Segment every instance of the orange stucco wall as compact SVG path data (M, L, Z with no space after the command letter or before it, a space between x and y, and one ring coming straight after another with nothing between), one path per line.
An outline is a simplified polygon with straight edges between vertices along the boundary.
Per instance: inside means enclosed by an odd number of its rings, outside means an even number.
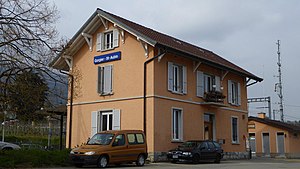
M179 143L171 141L171 123L172 118L171 113L172 107L182 108L183 112L183 141L191 139L204 139L204 114L209 113L215 115L215 140L224 139L225 143L222 146L226 152L245 152L245 137L247 134L247 91L245 83L245 77L229 72L222 81L223 93L227 97L227 83L229 79L237 81L241 84L241 90L242 106L236 106L229 105L226 98L224 103L227 107L218 107L206 105L202 105L203 99L196 96L196 74L193 69L195 64L192 60L168 53L159 61L150 62L147 67L147 139L149 152L165 152L170 149L176 147ZM145 58L145 52L137 38L125 31L125 43L119 41L119 45L116 49L103 52L96 52L96 33L106 31L101 26L93 35L93 51L89 51L87 43L73 56L73 68L75 79L75 86L74 90L75 96L73 103L72 134L72 142L71 147L82 144L90 136L91 130L91 112L96 111L112 109L121 109L121 129L143 129L143 67L144 62L158 54L158 50L148 45L149 52L149 56ZM99 96L97 92L97 69L99 65L94 65L93 60L95 56L111 53L117 51L121 51L121 60L100 64L102 65L113 65L113 94L106 96ZM167 91L167 62L169 61L187 66L188 91L186 95L175 94ZM239 144L232 144L231 139L231 117L238 117ZM197 69L221 77L225 74L219 69L202 64ZM69 135L69 117L67 123L67 139ZM114 29L113 24L109 23L109 29ZM70 107L68 107L68 118L70 113Z
M79 144L79 145L89 137L91 132L91 112L94 111L113 109L121 109L121 129L143 129L143 101L141 97L143 96L143 64L146 60L145 53L141 45L136 39L136 38L128 33L125 33L125 43L119 42L119 46L114 50L110 50L102 52L96 52L96 33L105 31L104 27L100 27L93 36L93 51L89 51L87 43L73 56L73 69L75 73L74 92L75 97L73 101L72 140L72 147ZM113 65L113 95L101 96L97 93L98 66L108 65ZM93 58L96 56L112 53L112 52L121 51L121 60L105 63L98 65L94 65ZM123 101L119 101L101 102L103 101L119 99L120 98L130 98ZM153 78L149 72L147 81L148 80L149 84L153 84ZM149 46L149 59L153 54L153 49ZM150 63L148 66L148 72L153 71ZM148 99L149 106L147 106L150 112L152 104ZM148 86L148 93L152 90L151 86ZM109 24L110 29L114 29L113 25ZM67 130L68 132L69 120L68 119ZM68 116L69 118L69 110L68 112ZM67 132L67 138L69 137ZM68 144L68 138L67 140L67 146Z

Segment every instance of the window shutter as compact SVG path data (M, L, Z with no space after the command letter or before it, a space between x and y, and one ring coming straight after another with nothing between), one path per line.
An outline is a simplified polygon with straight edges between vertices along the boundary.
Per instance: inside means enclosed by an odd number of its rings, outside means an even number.
M114 29L113 32L113 48L120 46L119 45L119 33L118 29Z
M232 81L230 80L228 80L228 103L230 103L231 105L232 101Z
M120 130L121 129L120 126L120 109L114 109L113 112L113 130Z
M169 91L173 91L173 63L172 62L168 62L168 89Z
M186 66L182 66L182 70L183 76L182 74L183 80L182 78L183 85L182 83L183 89L182 90L183 94L187 94L187 67Z
M238 86L238 101L237 99L238 103L236 104L241 105L241 91L240 84L239 82L237 88Z
M215 79L216 91L221 91L221 86L220 77L219 76L215 76Z
M204 82L204 76L203 72L199 71L198 70L196 74L197 82L197 87L196 92L197 90L197 96L199 97L203 97L204 93L204 84L203 86Z
M97 87L97 91L100 95L102 92L102 67L99 66L98 69L98 76Z
M108 94L112 92L112 65L108 65L104 67L104 81L103 85L104 83L103 92L106 94Z
M98 126L97 128L98 120L98 114L100 114L96 111L93 111L91 114L91 137L98 132Z
M102 41L103 37L103 33L98 33L97 36L96 49L96 51L101 51L102 49L103 39Z

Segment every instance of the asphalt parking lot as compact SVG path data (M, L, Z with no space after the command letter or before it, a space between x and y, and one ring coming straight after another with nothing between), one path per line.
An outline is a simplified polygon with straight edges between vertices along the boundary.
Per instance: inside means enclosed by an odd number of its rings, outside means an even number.
M146 164L145 166L141 167L137 167L133 164L129 164L125 165L117 166L112 165L106 168L115 168L128 169L133 168L137 169L139 168L146 169L151 168L151 169L155 168L160 169L180 169L184 168L191 169L208 169L206 168L213 169L300 169L300 159L285 159L263 158L253 158L255 159L247 160L227 160L223 161L222 160L220 164L211 163L189 164L185 163L175 164L164 162L158 163L154 163ZM95 166L86 166L82 168L98 168ZM59 168L62 169L73 169L76 167L66 167L64 168Z

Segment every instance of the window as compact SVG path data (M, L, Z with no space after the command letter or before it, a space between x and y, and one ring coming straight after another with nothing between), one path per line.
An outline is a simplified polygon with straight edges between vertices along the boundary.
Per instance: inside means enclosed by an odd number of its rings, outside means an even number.
M91 115L91 136L92 136L98 132L102 131L111 130L120 130L120 110L118 109L113 109L115 110L96 111L92 112Z
M178 141L182 140L183 124L182 126L183 121L182 114L182 110L180 109L174 109L176 108L172 109L172 139L176 141Z
M101 112L101 124L100 122L101 126L100 131L103 131L112 130L113 122L113 115L112 111L107 111L109 112Z
M107 95L112 94L112 65L108 65L100 67L99 65L98 70L98 86L97 84L98 93L101 95Z
M108 32L104 33L104 50L110 49L113 48L113 31Z
M232 117L231 119L232 133L232 143L239 143L238 134L238 118L236 117Z
M135 135L133 134L127 134L128 143L131 144L136 144L136 142Z
M130 144L143 144L144 142L144 138L142 134L127 134L128 142Z
M233 105L241 105L241 96L240 87L240 83L239 83L229 80L228 83L228 103L232 104Z
M215 147L213 143L209 141L208 143L207 141L208 145L208 146L210 149L214 149Z
M200 147L200 149L204 149L204 150L208 149L208 146L206 142L203 142Z
M139 144L143 144L144 142L144 136L141 134L136 134L137 142Z
M181 65L178 65L171 62L168 62L168 90L175 93L187 94L187 76L186 67Z
M97 36L97 43L96 47L97 51L103 51L113 49L117 47L118 47L119 35L119 33L117 29L109 31L102 33L98 33Z
M113 146L124 146L125 144L125 138L123 134L119 134L121 135L117 135L113 143Z
M196 73L197 79L197 96L199 97L203 97L205 92L216 91L221 91L221 86L220 77L218 76L211 75L204 73L201 71L197 71L197 75Z

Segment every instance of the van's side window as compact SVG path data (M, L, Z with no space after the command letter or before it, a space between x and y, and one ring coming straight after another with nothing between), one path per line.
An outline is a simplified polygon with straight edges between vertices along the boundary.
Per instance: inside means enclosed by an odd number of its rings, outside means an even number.
M135 134L127 134L128 142L130 144L136 144L136 141Z
M115 140L114 141L113 146L121 146L125 145L125 138L123 134L121 135L116 136Z
M144 142L144 138L142 134L136 134L137 142L139 144L143 144Z
M142 134L127 134L128 142L130 144L144 144L144 138Z

